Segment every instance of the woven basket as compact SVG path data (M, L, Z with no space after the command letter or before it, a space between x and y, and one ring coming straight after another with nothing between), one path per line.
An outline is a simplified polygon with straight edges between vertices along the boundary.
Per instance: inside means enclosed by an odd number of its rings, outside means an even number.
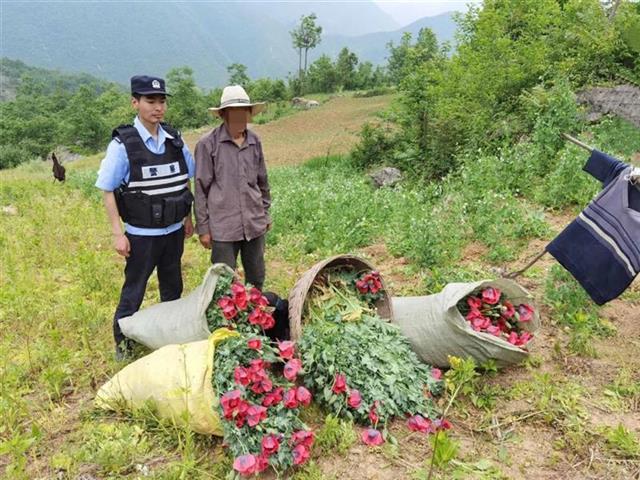
M351 255L339 255L319 262L306 271L296 283L290 293L289 298L289 318L291 335L291 339L295 341L299 340L302 335L302 316L306 299L309 291L315 279L327 269L338 267L348 267L353 268L357 272L371 271L376 270L375 267L365 260L359 257ZM393 313L390 294L382 276L380 277L383 287L383 297L376 302L375 306L379 317L387 321L393 321Z

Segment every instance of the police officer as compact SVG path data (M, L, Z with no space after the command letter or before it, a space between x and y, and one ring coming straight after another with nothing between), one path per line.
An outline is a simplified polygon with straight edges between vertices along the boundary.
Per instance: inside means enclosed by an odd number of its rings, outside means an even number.
M126 258L125 279L113 323L113 331L116 344L116 360L122 360L130 354L131 343L121 332L118 319L134 314L141 305L150 275L157 269L161 302L180 298L183 288L181 269L181 258L184 247L184 240L193 234L191 208L193 201L189 179L193 177L195 168L193 158L179 132L162 122L167 108L165 82L160 78L143 75L131 77L131 103L137 114L132 125L122 125L113 131L113 136L99 170L96 186L103 191L103 198L112 233L115 251Z

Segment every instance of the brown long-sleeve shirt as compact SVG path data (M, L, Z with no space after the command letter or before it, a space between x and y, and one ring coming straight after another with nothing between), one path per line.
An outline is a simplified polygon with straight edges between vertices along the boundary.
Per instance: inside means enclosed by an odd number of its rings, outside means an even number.
M268 212L271 203L270 190L261 143L257 135L247 129L244 143L239 148L234 142L223 123L201 138L195 148L196 171L195 176L195 206L196 230L199 235L210 233L213 240L220 241L231 241L250 240L263 235L271 222Z

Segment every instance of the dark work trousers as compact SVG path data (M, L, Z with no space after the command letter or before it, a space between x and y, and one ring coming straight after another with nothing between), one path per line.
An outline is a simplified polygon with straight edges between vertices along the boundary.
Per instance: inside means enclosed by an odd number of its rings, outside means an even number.
M125 279L122 289L119 303L114 316L113 329L116 346L125 339L117 320L129 316L138 311L143 300L148 280L156 267L157 271L161 301L170 301L180 298L183 288L181 269L181 259L184 248L184 226L178 230L167 235L155 236L144 236L125 233L130 243L130 256L126 258Z
M265 263L264 259L265 243L265 236L263 235L254 239L230 242L213 241L212 246L211 263L224 263L234 270L236 270L237 258L239 252L245 273L245 281L259 289L262 290L265 279Z

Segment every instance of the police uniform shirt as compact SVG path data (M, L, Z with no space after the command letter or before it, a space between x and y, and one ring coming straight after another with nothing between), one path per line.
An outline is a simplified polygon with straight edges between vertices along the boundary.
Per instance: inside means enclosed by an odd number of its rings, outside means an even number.
M112 192L118 188L121 184L129 182L129 159L124 145L113 139L108 146L105 157L102 161L95 186L103 191ZM165 150L165 140L174 138L159 125L158 130L157 142L136 116L133 124L143 140L146 147L154 154L163 154ZM136 227L125 223L125 231L131 234L147 236L157 236L169 234L179 229L183 224L179 222L164 228L146 228ZM193 178L195 170L194 160L185 142L182 150L188 170L189 178Z

